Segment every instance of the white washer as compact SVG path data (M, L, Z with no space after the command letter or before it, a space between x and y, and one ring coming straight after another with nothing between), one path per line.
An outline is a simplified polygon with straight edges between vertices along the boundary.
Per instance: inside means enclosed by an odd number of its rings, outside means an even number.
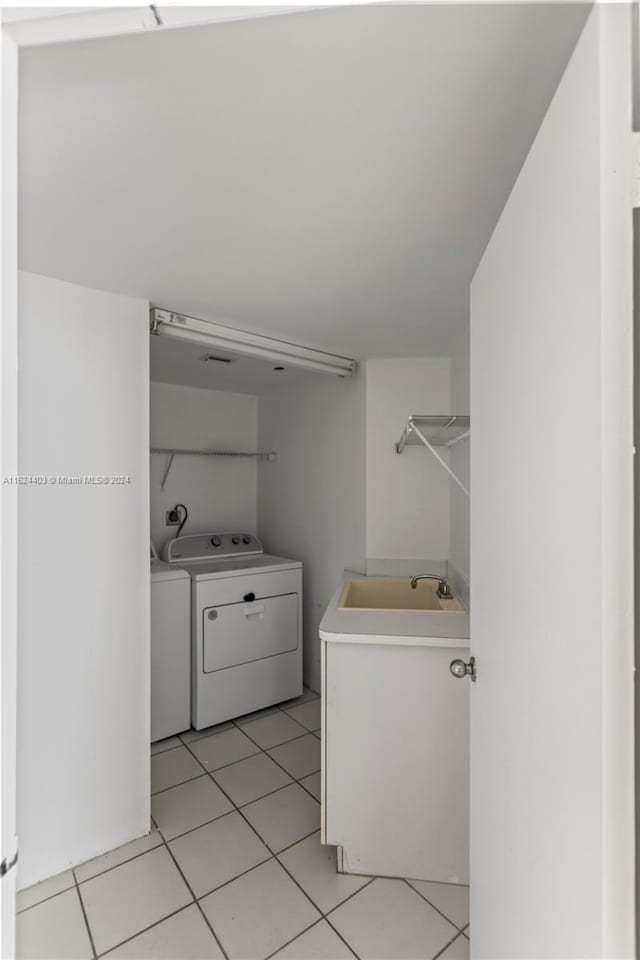
M151 742L163 739L190 728L191 676L190 623L190 577L186 571L158 560L152 547L151 558Z
M189 573L191 580L192 705L191 719L193 727L201 729L300 695L302 691L302 564L298 561L265 554L259 540L250 534L234 533L214 533L176 538L165 545L163 556L170 566L178 565Z

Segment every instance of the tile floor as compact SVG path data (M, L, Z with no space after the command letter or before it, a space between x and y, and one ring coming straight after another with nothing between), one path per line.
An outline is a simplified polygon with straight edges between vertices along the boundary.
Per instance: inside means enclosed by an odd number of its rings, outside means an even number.
M191 731L152 745L152 833L18 894L17 940L19 960L69 960L105 957L133 960L193 960L197 958L321 960L352 958L465 960L469 956L468 889L464 886L336 874L334 849L319 845L320 747L320 700L309 690L297 700L203 731Z

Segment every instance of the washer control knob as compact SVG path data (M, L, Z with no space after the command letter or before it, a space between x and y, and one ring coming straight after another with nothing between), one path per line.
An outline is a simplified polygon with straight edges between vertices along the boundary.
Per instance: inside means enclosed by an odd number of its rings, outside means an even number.
M237 546L240 542L240 537L236 536L235 535L232 539L232 543Z
M245 536L244 538L243 536L243 542L244 544L248 545L251 543L251 539L249 536Z
M220 547L222 544L222 540L219 536L214 536L211 540L211 544L215 547Z

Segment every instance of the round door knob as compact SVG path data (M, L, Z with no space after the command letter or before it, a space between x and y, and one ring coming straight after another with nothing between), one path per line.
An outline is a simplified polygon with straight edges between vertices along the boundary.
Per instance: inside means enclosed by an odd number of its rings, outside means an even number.
M248 592L243 598L245 602L254 602L256 598L255 593L251 592Z
M462 679L469 676L473 683L476 679L475 657L471 657L468 663L461 659L457 658L450 662L450 672L456 679Z

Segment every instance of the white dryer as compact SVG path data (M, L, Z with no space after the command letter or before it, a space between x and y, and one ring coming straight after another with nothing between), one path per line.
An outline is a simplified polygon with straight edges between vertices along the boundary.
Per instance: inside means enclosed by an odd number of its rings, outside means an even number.
M298 561L265 554L259 539L249 534L233 533L180 536L164 546L163 557L168 563L187 571L191 578L192 726L201 729L300 695L302 691L302 564Z

